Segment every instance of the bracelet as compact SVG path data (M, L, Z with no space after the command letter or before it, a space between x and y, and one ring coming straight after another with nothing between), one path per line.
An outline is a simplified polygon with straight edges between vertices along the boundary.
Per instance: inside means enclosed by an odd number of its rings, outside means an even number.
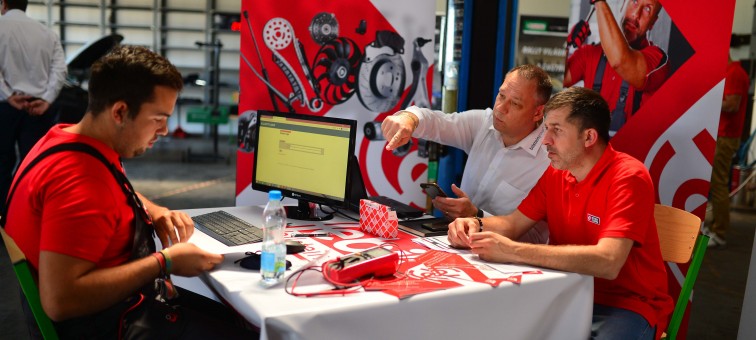
M151 254L158 262L160 269L160 276L165 276L165 272L166 266L165 258L163 254L159 252L156 252Z
M419 119L410 112L408 111L400 111L398 115L396 116L405 116L412 120L413 124L413 130L418 128L419 123Z
M160 251L160 252L163 256L165 259L165 268L166 268L165 273L166 277L171 275L172 264L172 260L166 248Z
M479 232L482 232L483 230L483 223L481 218L476 216L474 217L473 218L478 222L479 226Z

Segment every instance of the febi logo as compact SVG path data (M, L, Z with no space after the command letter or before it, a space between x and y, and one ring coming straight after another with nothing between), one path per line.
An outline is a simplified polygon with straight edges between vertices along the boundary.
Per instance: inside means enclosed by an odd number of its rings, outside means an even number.
M600 218L596 216L589 214L587 216L587 220L592 223L598 225L600 225Z

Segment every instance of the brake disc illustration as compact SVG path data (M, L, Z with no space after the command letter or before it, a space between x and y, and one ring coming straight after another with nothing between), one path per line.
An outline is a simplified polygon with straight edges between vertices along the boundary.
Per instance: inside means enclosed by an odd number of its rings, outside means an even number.
M400 54L403 50L403 40L396 32L384 31L379 31L374 42L366 46L364 59L358 70L358 96L362 104L369 110L375 112L384 112L394 107L398 102L404 89L405 77L405 66Z
M314 81L304 54L301 43L296 37L290 23L284 18L277 17L268 21L264 27L263 32L263 39L266 45L272 51L274 61L284 74L289 82L296 97L301 103L302 107L306 107L313 112L317 112L321 110L323 106L322 100L318 96L320 91L315 91L315 98L308 99L307 94L304 89L303 84L292 67L281 55L278 51L283 49L294 43L294 47L299 61L303 71L314 88Z
M327 42L322 46L314 58L313 67L313 74L317 83L321 89L321 96L326 103L333 105L342 103L349 99L355 92L357 80L357 71L360 62L363 56L358 46L353 40L343 37L338 37Z
M313 40L320 45L322 45L338 36L339 30L338 23L333 13L328 13L322 12L315 15L312 20L309 29Z

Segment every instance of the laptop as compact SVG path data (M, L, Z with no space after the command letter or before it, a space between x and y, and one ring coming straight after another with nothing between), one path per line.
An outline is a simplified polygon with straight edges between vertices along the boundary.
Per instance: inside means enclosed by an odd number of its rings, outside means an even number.
M398 227L399 229L415 236L424 237L446 235L448 232L448 224L451 222L445 218L427 218L425 219L417 219L404 221L400 221Z
M372 196L368 197L360 169L359 163L356 156L352 155L349 160L351 164L350 168L353 169L348 178L348 184L349 190L347 200L348 209L359 213L359 203L360 199L368 199L377 203L382 204L387 206L396 212L399 219L405 219L418 218L424 216L424 211L418 209L406 204L385 196Z
M403 219L418 218L424 215L423 211L385 196L371 196L366 198L367 199L386 206L395 211L399 219Z

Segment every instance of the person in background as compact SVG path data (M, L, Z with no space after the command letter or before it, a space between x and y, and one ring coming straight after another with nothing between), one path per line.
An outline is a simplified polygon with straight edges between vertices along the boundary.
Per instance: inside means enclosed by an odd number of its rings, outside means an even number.
M588 23L582 20L575 25L568 37L567 44L578 48L568 59L565 68L564 87L570 87L582 79L585 86L599 92L609 103L612 114L609 136L613 136L653 93L666 81L669 71L668 59L665 52L648 40L647 35L656 22L662 7L658 0L626 0L626 9L619 26L617 23L611 9L605 0L590 0L596 13L599 30L600 45L582 45L591 32Z
M650 175L643 164L631 156L614 150L609 143L610 110L606 101L595 91L580 87L572 87L554 95L545 106L545 129L544 141L551 164L535 186L514 212L505 216L457 219L449 226L448 239L453 246L470 249L484 261L525 264L594 276L594 303L591 339L653 339L664 330L673 307L673 302L667 291L667 274L662 258L654 216L654 190ZM513 241L541 220L548 221L550 236L548 245L522 243Z
M726 246L726 234L730 224L730 211L729 182L733 157L739 146L744 124L750 82L747 73L738 62L733 61L731 57L728 57L728 64L725 77L725 85L719 121L719 125L713 162L710 191L710 203L712 207L712 223L707 233L710 237L708 247Z
M223 255L209 253L186 241L193 235L194 223L184 212L173 211L149 201L134 190L126 177L120 159L141 155L167 132L167 123L183 84L181 75L168 60L143 47L119 46L96 62L91 69L88 110L83 119L76 125L63 124L54 126L34 147L20 166L11 188L5 226L7 234L13 238L37 274L42 308L52 320L61 338L187 338L192 339L257 337L231 323L235 318L224 306L184 291L172 306L161 302L176 296L171 289L170 275L195 276L212 269L224 259ZM51 151L73 143L87 150L65 150L45 155ZM157 253L152 234L156 234L164 247Z
M381 125L382 132L388 142L386 148L392 150L409 142L412 137L421 138L458 148L464 150L468 156L461 187L452 184L452 190L458 198L436 197L432 204L449 218L498 215L511 213L525 196L548 166L549 161L542 147L543 129L541 125L544 105L552 93L552 83L547 73L535 65L522 65L514 68L508 72L496 98L493 109L473 110L451 114L413 106L385 118ZM526 242L545 243L548 239L547 226L542 225L526 233L521 240Z
M44 25L26 16L27 0L1 0L0 5L0 75L0 197L4 200L7 195L17 161L21 161L33 146L55 123L55 110L50 109L50 105L57 97L65 81L66 69L63 50L58 36ZM18 146L19 157L16 156L16 146Z

